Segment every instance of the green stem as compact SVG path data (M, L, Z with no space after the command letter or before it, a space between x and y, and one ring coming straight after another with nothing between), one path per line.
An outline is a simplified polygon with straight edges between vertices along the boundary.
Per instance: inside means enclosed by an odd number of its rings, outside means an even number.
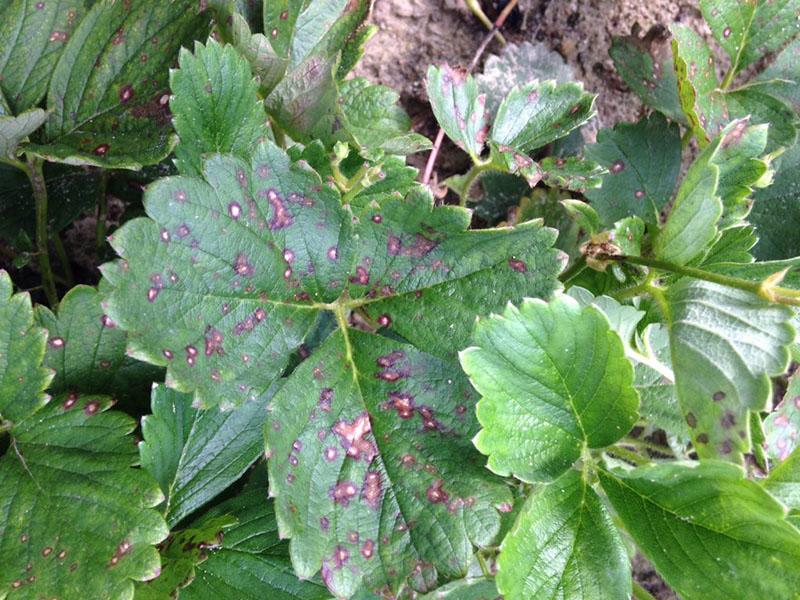
M0 162L4 163L19 169L27 173L28 173L28 166L23 162L13 158L9 157L0 157Z
M96 231L95 239L97 256L99 256L103 249L106 242L106 226L107 204L107 192L108 176L109 172L106 170L101 170L98 186L97 206L96 215Z
M73 287L74 283L74 278L72 268L62 240L59 234L57 233L51 238L58 258L62 266L63 278L67 287Z
M656 452L663 455L674 456L673 451L669 447L660 445L640 438L625 438L619 443L621 443Z
M487 565L485 557L484 557L479 550L475 555L483 575L488 579L491 579L492 577L491 571L488 565Z
M458 192L459 198L459 204L461 207L465 207L472 187L482 173L491 170L499 170L488 162L474 162L474 164L465 176L461 190Z
M285 133L283 130L274 120L270 120L270 124L272 131L275 143L277 145L284 150L286 147L286 138Z
M633 256L606 256L605 259L634 264L691 277L729 287L739 289L753 293L768 301L795 306L800 306L800 291L776 286L765 286L763 282L756 282L722 274L715 273L692 267L680 265L654 258ZM651 285L648 291L652 292L655 287Z
M364 163L354 176L345 182L345 192L342 198L342 204L349 204L356 195L366 187L363 182L367 174L371 167L368 163Z
M681 139L681 145L682 149L686 149L690 144L694 136L694 132L692 128L688 128L684 133Z
M481 22L490 32L494 27L494 23L488 18L482 9L479 0L465 0L466 5L470 10ZM494 36L502 45L506 45L506 41L500 32L495 32Z
M587 268L584 256L580 256L574 263L559 275L559 280L565 284L575 278Z
M38 257L44 291L50 306L54 308L58 303L58 297L49 256L48 243L48 196L43 171L43 162L40 158L29 156L26 173L30 181L35 201L36 215L36 241Z
M655 600L657 599L648 592L648 591L635 581L632 581L632 587L633 597L637 600Z
M733 64L730 69L727 73L721 85L722 92L728 90L732 83L735 77L736 73L736 66L737 65Z
M620 459L625 460L639 466L652 462L647 458L617 445L613 445L605 449L605 452Z

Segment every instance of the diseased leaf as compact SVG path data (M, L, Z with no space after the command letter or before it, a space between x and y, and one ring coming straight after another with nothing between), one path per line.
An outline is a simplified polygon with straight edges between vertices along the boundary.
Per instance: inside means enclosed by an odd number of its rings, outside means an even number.
M491 140L500 146L508 146L519 152L527 154L562 137L594 117L594 104L595 96L584 92L582 84L576 83L557 84L553 81L546 81L527 84L513 89L505 98L498 109L490 134Z
M175 129L181 141L175 151L177 167L182 174L199 176L202 171L202 158L204 154L229 153L243 158L248 156L261 140L266 138L266 116L257 95L257 85L253 79L247 61L230 46L221 46L211 38L206 46L196 42L193 54L181 48L178 69L171 71L170 82L172 93L170 104Z
M5 158L15 158L18 145L29 135L39 128L45 121L47 116L44 110L36 108L25 112L16 117L10 116L0 116L0 157Z
M782 502L788 507L792 509L800 509L800 450L796 449L778 465L772 469L769 475L763 482L765 489L773 496Z
M55 376L49 388L52 393L75 392L112 395L118 398L137 400L147 396L152 381L163 377L163 370L135 360L125 355L127 334L105 313L101 305L101 295L92 287L80 285L71 289L61 300L57 315L44 306L36 306L36 319L38 324L48 331L47 351L42 364L55 372Z
M573 598L578 599L605 599L628 600L631 596L631 580L629 560L621 539L600 499L577 470L569 470L552 483L544 487L529 497L512 530L503 542L498 560L497 586L506 600Z
M263 447L263 425L266 419L266 408L269 395L266 394L234 411L202 411L192 406L192 395L171 390L163 386L154 386L152 396L152 414L142 418L141 426L144 440L139 446L142 467L157 479L166 498L162 511L169 525L173 526L217 495L242 476L246 470L261 454Z
M14 113L19 114L38 105L46 93L52 72L67 42L85 12L85 0L7 0L0 8L0 90Z
M420 600L496 600L499 596L494 580L490 579L471 578L467 578L439 588L433 592L420 597Z
M485 95L479 93L478 87L473 77L464 70L444 64L440 67L429 66L427 77L427 91L433 112L439 124L451 140L475 160L481 155L488 130L488 115L485 109Z
M538 162L542 172L542 179L545 184L552 187L557 187L581 193L585 193L590 189L599 187L602 182L602 176L605 170L593 161L574 156L565 158L547 157Z
M800 35L800 29L797 22L797 14L800 7L798 0L780 0L768 1L760 0L747 33L747 42L744 49L740 51L739 67L743 69L752 64L764 56L775 52L780 49L788 42ZM719 29L717 26L713 31L719 40ZM725 5L735 4L732 0L726 0ZM725 29L722 29L722 38L725 39ZM753 2L756 0L747 0L744 4Z
M700 0L700 6L704 19L709 25L716 40L731 59L731 69L735 72L747 65L741 64L748 50L749 39L754 32L753 27L756 14L759 9L760 0Z
M29 293L12 294L13 290L12 282L6 271L0 269L0 422L7 421L16 422L25 419L41 408L49 398L44 392L52 378L51 371L40 366L45 352L47 333L35 325Z
M161 516L152 508L163 498L156 483L145 471L132 468L138 459L130 433L136 425L132 418L118 412L105 412L110 403L103 397L59 396L35 414L17 422L11 430L13 445L0 459L0 528L0 589L26 597L65 597L117 598L133 596L133 581L150 579L158 575L160 564L157 550L152 546L167 537L168 530Z
M671 356L678 396L696 451L701 458L720 457L737 463L750 448L749 411L763 411L771 393L770 376L782 373L788 365L789 357L788 347L794 339L795 333L790 323L792 313L788 308L768 302L751 293L700 280L682 279L670 287L667 293L669 307Z
M629 88L641 98L644 103L661 112L675 122L686 123L686 117L683 112L678 94L678 84L674 66L669 31L661 25L654 26L644 36L640 37L640 28L635 24L631 36L614 37L609 51L618 72Z
M273 49L267 37L260 33L252 33L250 24L240 13L227 14L223 12L222 16L217 17L217 26L222 28L221 23L229 22L229 26L223 30L236 50L247 59L251 70L259 86L259 91L262 97L266 97L280 81L284 74L288 65L288 60L277 55Z
M547 303L537 300L524 300L519 309L510 304L503 313L478 322L472 346L460 353L462 366L482 398L476 410L483 428L474 441L478 449L489 457L488 468L501 475L513 475L525 481L549 481L564 473L580 456L584 448L601 448L613 443L627 433L636 421L639 398L633 386L633 368L625 357L623 344L602 313L594 307L581 308L573 298L564 296Z
M294 569L302 579L322 570L322 578L336 596L351 596L362 584L371 590L394 589L409 576L413 587L424 592L443 582L465 576L473 546L490 544L501 527L496 509L511 501L509 490L484 469L469 440L478 429L473 414L475 399L468 383L454 363L442 361L411 346L382 337L350 330L346 338L338 331L297 369L271 402L266 435L271 493L276 497L276 508L281 535L292 538L291 553Z
M629 215L635 215L650 223L657 223L661 212L671 198L681 166L681 145L679 128L674 124L669 124L664 117L655 113L634 124L618 124L613 130L605 129L598 132L597 143L587 147L586 155L607 170L600 188L587 190L586 195L601 218L604 224L609 225Z
M615 511L639 547L669 585L685 600L729 600L733 598L792 598L800 585L800 572L796 567L800 554L800 533L785 518L785 509L756 483L745 479L741 467L716 461L703 461L699 463L671 462L640 467L628 472L599 470L600 481Z
M480 93L486 95L486 109L489 114L495 114L502 101L515 86L521 86L536 81L554 80L557 84L567 83L575 79L573 72L561 55L550 49L546 43L531 43L526 41L519 44L509 43L505 45L499 55L489 55L484 62L483 72L475 77Z
M798 437L800 433L800 374L795 373L789 381L789 385L782 400L767 417L764 421L764 428L766 435L766 447L769 457L784 462L795 450L800 444Z
M124 2L100 0L92 8L69 39L53 74L48 93L48 106L53 109L45 126L45 143L28 146L30 151L52 161L108 167L136 169L160 162L174 146L167 107L169 97L167 85L168 70L182 44L204 36L208 29L208 17L194 0L171 0L167 2Z
M205 161L205 180L183 177L163 179L147 188L145 207L152 219L133 220L116 232L111 243L124 260L103 268L114 289L109 299L109 316L129 330L129 345L136 356L158 365L168 365L167 384L196 394L201 406L235 406L266 391L282 372L290 355L314 327L321 310L352 309L374 303L382 297L405 297L406 305L436 286L458 285L458 280L497 269L513 274L523 270L514 257L532 251L549 269L522 279L530 293L554 289L558 265L548 247L553 235L534 221L511 229L467 231L469 212L455 207L434 207L431 195L417 189L404 198L392 198L353 214L349 206L342 206L338 192L322 184L319 176L301 163L292 166L286 154L270 143L258 147L249 164L232 157L216 156ZM467 312L466 330L477 312ZM378 320L382 326L390 325L391 316Z

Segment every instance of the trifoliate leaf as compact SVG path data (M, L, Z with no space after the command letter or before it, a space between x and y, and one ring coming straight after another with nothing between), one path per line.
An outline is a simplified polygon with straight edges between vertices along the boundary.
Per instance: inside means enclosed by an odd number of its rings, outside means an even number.
M752 293L698 280L682 279L671 286L667 293L669 308L671 356L678 398L698 455L704 458L719 457L736 462L750 449L749 412L764 410L771 393L770 376L782 373L788 365L789 357L788 347L794 339L795 333L790 323L792 312L787 308L767 302Z
M13 287L11 280L6 271L0 269L0 422L7 421L16 422L30 416L46 403L49 397L44 392L52 378L52 371L40 366L45 352L47 332L35 326L33 311L29 294L23 293L12 295Z
M234 411L202 411L192 407L192 395L155 385L152 394L152 414L142 418L141 426L144 440L139 446L142 466L157 479L166 498L162 511L168 523L172 526L216 496L239 478L258 457L263 449L263 425L266 419L266 407L268 398L266 394Z
M275 496L280 535L291 538L292 563L300 578L310 577L321 568L322 578L334 595L349 597L362 585L370 590L387 589L390 593L409 577L412 588L425 592L444 582L466 576L474 544L481 546L491 543L501 527L497 508L510 507L511 495L507 488L484 469L470 441L478 428L474 416L475 395L455 363L440 360L409 345L374 335L351 330L334 334L296 370L272 400L266 434L271 494Z
M73 597L110 598L133 597L133 580L146 580L158 575L160 567L158 551L152 546L167 537L168 530L161 516L152 508L163 498L155 481L143 470L133 468L138 458L130 433L136 427L133 419L119 412L105 412L110 403L102 397L69 395L56 398L35 414L15 424L11 431L12 445L0 459L0 504L3 508L0 520L0 589L32 598Z
M601 217L604 224L609 225L629 215L635 215L650 223L657 223L661 212L671 198L681 166L681 145L679 128L657 113L654 113L634 124L619 124L613 129L605 129L598 132L597 143L586 147L586 155L607 170L600 188L587 190L585 194Z
M542 179L545 184L552 187L557 187L581 193L585 193L590 189L599 187L602 183L602 176L605 170L593 161L573 156L564 158L554 157L547 157L539 161L539 166L542 171Z
M252 479L241 493L217 506L193 523L189 527L203 529L225 517L236 519L237 523L224 531L224 535L206 550L207 556L195 566L194 580L180 592L180 599L197 600L215 600L219 598L234 598L246 600L326 600L331 596L319 580L307 581L298 580L289 561L287 543L280 540L273 505L267 498L266 486L261 481L261 469L257 469Z
M182 174L200 176L202 169L202 155L214 153L229 153L245 158L266 135L266 116L257 95L257 84L253 79L247 62L231 45L221 46L211 38L206 46L196 42L193 54L184 48L180 50L179 68L170 72L170 86L173 94L170 103L174 127L181 141L175 151L177 166Z
M773 496L782 502L788 507L792 509L800 509L800 449L795 448L795 450L779 464L771 470L770 475L762 482L766 490Z
M445 64L440 67L429 66L427 77L427 91L433 112L439 124L452 141L476 160L481 154L488 129L488 115L485 109L485 95L480 94L475 79L463 69L453 68Z
M748 220L756 226L759 241L752 253L760 260L769 260L786 259L800 255L800 145L796 145L780 157L776 173L772 185L755 193L753 208Z
M507 146L519 152L527 154L562 137L594 117L594 104L595 96L584 92L582 84L576 83L557 84L553 81L531 83L513 88L500 105L493 123L490 135L491 140L501 147Z
M506 600L573 598L580 599L628 600L631 595L631 580L629 560L621 539L609 515L598 496L577 471L569 470L555 481L529 497L512 530L503 542L498 560L497 586Z
M645 104L661 112L675 122L686 123L686 117L683 112L678 94L678 85L673 60L669 31L661 25L657 25L648 31L643 37L639 37L640 29L636 24L630 36L612 38L612 43L609 51L618 72L629 88L641 98Z
M15 117L11 116L0 116L0 157L5 158L15 158L18 145L45 122L47 115L44 110L36 108L26 111Z
M393 155L404 155L428 149L432 146L426 137L410 132L411 121L403 109L398 105L399 95L394 91L384 86L370 84L366 79L358 77L342 82L340 88L341 100L340 104L344 122L343 126L346 131L345 141L350 137L354 140L362 154L370 151L381 150Z
M638 396L633 386L633 368L626 358L622 342L602 313L594 307L581 308L573 298L564 296L547 303L537 300L525 300L518 309L509 304L502 316L495 315L478 323L472 346L460 353L462 366L483 398L478 405L477 414L483 428L475 439L477 448L489 457L488 468L501 475L513 475L525 481L553 480L566 471L580 456L584 448L601 448L613 443L628 432L637 418Z
M53 74L48 93L48 106L53 109L45 126L45 143L28 146L29 150L51 161L119 168L137 169L144 165L155 164L168 155L173 145L168 108L168 67L173 64L179 48L193 39L203 37L208 29L208 17L195 0L175 0L157 3L143 2L132 3L102 0L95 4L70 37Z
M486 96L486 108L489 114L495 114L501 102L515 86L521 86L536 81L554 80L560 84L569 82L575 79L572 69L568 66L560 54L554 51L545 43L522 42L521 44L508 43L499 55L490 55L486 58L482 73L475 78L480 92Z
M19 114L38 105L46 93L52 72L73 31L85 13L85 2L81 0L51 0L47 1L25 0L9 0L0 7L0 89L14 113Z
M766 444L767 452L770 457L779 461L784 461L800 444L798 437L800 433L800 374L795 373L791 378L783 399L767 417L764 421L764 428L766 435Z
M792 598L800 585L800 571L796 568L800 555L800 532L785 520L785 509L756 483L745 479L741 467L716 461L706 461L699 463L663 463L640 467L628 472L599 470L600 481L615 511L639 547L669 585L685 600L721 600L759 598Z
M800 34L800 29L797 25L797 12L800 5L796 0L780 0L769 2L754 0L701 0L700 6L704 17L710 26L716 40L731 58L732 69L735 73L767 55L775 52L791 40Z
M103 268L114 289L109 299L109 315L129 331L129 345L137 357L168 367L167 384L185 391L197 390L197 401L203 406L236 406L265 392L282 373L290 355L313 329L322 311L351 311L390 297L401 297L410 305L430 291L447 290L469 276L485 277L483 285L491 285L493 273L503 273L498 285L518 274L529 294L555 289L558 264L549 246L554 235L535 222L498 230L467 231L470 213L455 207L435 207L431 196L418 188L404 198L393 198L355 213L303 162L293 166L284 152L270 143L258 147L249 164L230 156L214 156L204 163L205 180L187 177L166 178L149 186L144 204L151 218L131 221L115 233L111 243L124 260ZM475 293L458 331L467 331L476 314L484 314ZM539 262L529 268L514 257L530 254ZM390 314L376 318L380 327L399 321ZM446 339L438 341L452 354L458 347ZM542 275L533 270L541 263Z
M164 372L150 365L135 360L125 355L127 334L105 313L101 305L101 295L92 287L80 285L71 289L62 299L59 305L57 316L44 306L36 306L37 323L48 331L48 341L44 364L55 372L55 376L49 388L52 393L76 392L97 394L102 393L119 398L139 400L147 395L152 381L162 378Z

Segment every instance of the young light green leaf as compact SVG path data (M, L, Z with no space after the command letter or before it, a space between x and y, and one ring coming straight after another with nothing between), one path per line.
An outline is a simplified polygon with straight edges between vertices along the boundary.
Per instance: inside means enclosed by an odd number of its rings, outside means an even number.
M101 0L94 5L70 38L53 73L48 94L48 103L52 112L45 126L45 144L28 146L31 151L52 161L108 167L137 169L144 165L157 163L168 155L174 143L170 131L167 84L168 70L181 46L196 38L202 38L208 30L208 16L194 0L178 0L157 3L145 2L131 3Z
M68 395L57 398L33 415L15 424L10 431L14 445L0 459L0 506L5 507L0 518L0 565L0 589L30 597L133 597L133 580L147 580L158 575L160 564L157 550L153 546L169 535L162 517L153 508L163 497L155 481L144 470L132 468L137 461L137 453L129 435L135 426L134 420L120 412L105 412L111 403L102 397Z
M485 109L485 95L479 93L478 87L473 77L464 70L444 64L440 67L430 66L427 73L427 91L433 112L439 124L451 140L475 160L481 155L489 126L488 120L489 116Z
M49 398L44 392L52 378L52 371L41 366L42 359L45 353L47 332L35 326L34 317L29 294L23 293L13 295L13 285L6 271L0 269L0 422L7 421L16 422L28 417L41 408Z
M609 225L629 215L635 215L650 223L657 223L661 212L671 198L681 166L681 145L679 128L657 113L654 113L634 124L619 124L613 129L603 129L598 134L596 144L587 146L586 155L608 171L603 177L602 188L587 190L586 194L605 225Z
M631 596L631 580L629 560L621 539L609 515L598 496L577 471L569 470L555 481L543 487L529 497L512 530L503 541L498 560L497 585L505 600L548 599L562 598L602 600L628 600Z
M609 51L618 72L629 88L641 98L645 104L659 111L676 123L686 123L686 117L683 112L678 94L678 85L674 65L669 31L661 25L654 26L644 36L640 37L640 27L636 23L630 36L614 37Z
M766 435L766 446L768 454L771 458L781 461L787 460L789 456L800 444L798 437L800 433L800 374L796 373L790 379L788 387L782 400L767 417L764 422L764 428Z
M291 353L313 328L321 311L345 310L377 303L380 298L401 297L410 305L419 294L457 284L460 279L497 269L520 274L524 266L513 257L531 252L544 264L544 274L522 278L535 292L554 289L558 264L548 246L553 236L534 221L509 229L468 231L469 212L455 207L434 207L433 198L419 189L355 212L305 164L292 165L285 153L270 143L259 146L249 164L230 156L215 156L205 161L205 180L183 177L162 179L148 188L144 205L152 218L131 221L115 233L112 244L124 260L103 268L114 289L109 300L109 315L129 331L129 345L136 356L155 364L168 365L167 384L186 391L197 390L197 401L204 406L235 406L266 391L281 374ZM391 314L377 318L382 327L392 325ZM464 330L477 314L467 311Z
M663 463L640 467L628 472L599 470L602 486L617 514L641 550L671 587L685 600L729 600L733 598L792 598L800 587L800 571L796 568L800 555L800 532L786 521L784 508L757 484L744 478L742 468L715 460L696 463Z
M557 478L577 460L584 448L601 448L613 443L627 433L636 421L639 398L633 386L633 367L626 358L622 342L602 313L594 307L581 308L571 297L561 296L548 304L539 300L524 300L519 309L510 304L502 314L479 321L471 347L460 353L461 365L482 397L476 413L483 428L474 440L477 448L489 457L488 468L501 475L513 475L525 481L545 481Z
M575 156L565 158L555 157L547 157L539 161L539 166L542 171L542 180L547 185L581 193L585 193L590 189L599 187L602 183L602 175L606 170L591 160Z
M5 158L16 158L18 144L23 141L32 133L44 124L48 114L42 109L36 108L24 112L17 116L0 116L0 157Z
M572 69L567 64L562 56L544 43L531 43L526 41L519 44L509 43L505 45L499 55L490 55L486 58L482 73L475 77L480 93L486 95L486 110L491 114L495 114L502 101L515 86L522 86L535 81L554 80L557 84L567 83L575 79Z
M205 504L237 480L258 457L263 449L263 425L266 419L266 408L269 395L266 394L234 411L203 411L192 407L192 395L171 390L163 386L154 386L152 394L152 414L142 418L141 426L144 440L139 446L142 467L157 479L166 498L162 511L169 525L173 526L186 516Z
M38 105L46 93L52 72L73 31L85 13L85 0L50 0L46 2L33 0L9 0L0 7L0 89L14 113L19 114Z
M789 357L788 345L794 341L795 333L790 323L792 313L788 308L767 302L751 293L703 281L683 279L671 286L667 293L669 309L671 354L678 397L698 455L704 458L719 457L736 462L750 449L749 412L764 410L771 393L770 376L782 373L788 365Z
M510 507L511 495L507 488L484 469L470 442L478 427L473 415L475 396L456 364L440 360L409 345L350 329L345 335L338 331L297 368L273 399L265 432L270 460L269 477L282 537L290 537L292 562L300 578L312 577L321 567L323 580L337 597L350 597L361 587L394 591L410 576L410 586L422 592L466 575L474 544L481 546L491 543L501 527L497 508Z
M228 153L244 158L267 136L266 115L257 95L257 85L252 77L248 63L231 45L222 46L212 39L205 46L199 42L195 43L194 53L181 49L179 61L180 68L170 72L170 85L172 92L170 104L175 129L181 141L175 149L176 163L182 174L201 176L203 154Z
M48 331L48 344L43 364L56 372L49 389L54 393L75 392L112 395L117 398L137 400L147 395L152 381L160 379L163 375L162 370L128 357L126 351L127 334L102 310L100 293L92 287L80 285L71 289L61 300L57 315L44 306L36 306L36 319L38 324Z
M782 502L791 509L800 509L800 449L795 448L789 456L784 459L781 463L773 468L768 476L763 482L765 489L773 496Z
M502 147L507 146L519 152L527 154L560 138L582 125L594 116L594 95L585 93L582 84L576 83L557 84L553 81L531 83L512 89L503 101L498 109L490 135L491 140Z

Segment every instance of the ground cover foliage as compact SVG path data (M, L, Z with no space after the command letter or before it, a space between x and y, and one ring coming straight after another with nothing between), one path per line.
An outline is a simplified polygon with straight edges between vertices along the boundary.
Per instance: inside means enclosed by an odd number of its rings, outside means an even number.
M0 598L288 598L608 599L653 598L631 575L631 560L641 553L682 599L796 598L800 589L800 384L794 372L800 299L800 147L796 144L800 95L800 1L703 0L700 4L716 45L681 24L651 35L616 39L611 54L621 77L649 108L640 121L600 130L594 143L585 144L581 129L594 118L594 97L575 82L559 57L533 44L505 47L476 75L457 65L430 65L425 86L442 132L470 157L467 172L423 183L406 157L433 148L397 103L397 93L351 74L372 34L369 0L166 1L6 0L0 6L0 231L10 272L0 271ZM97 256L106 256L97 285L76 285L59 233L87 209L96 211ZM118 228L104 229L110 193L133 205ZM731 66L720 77L717 50Z

